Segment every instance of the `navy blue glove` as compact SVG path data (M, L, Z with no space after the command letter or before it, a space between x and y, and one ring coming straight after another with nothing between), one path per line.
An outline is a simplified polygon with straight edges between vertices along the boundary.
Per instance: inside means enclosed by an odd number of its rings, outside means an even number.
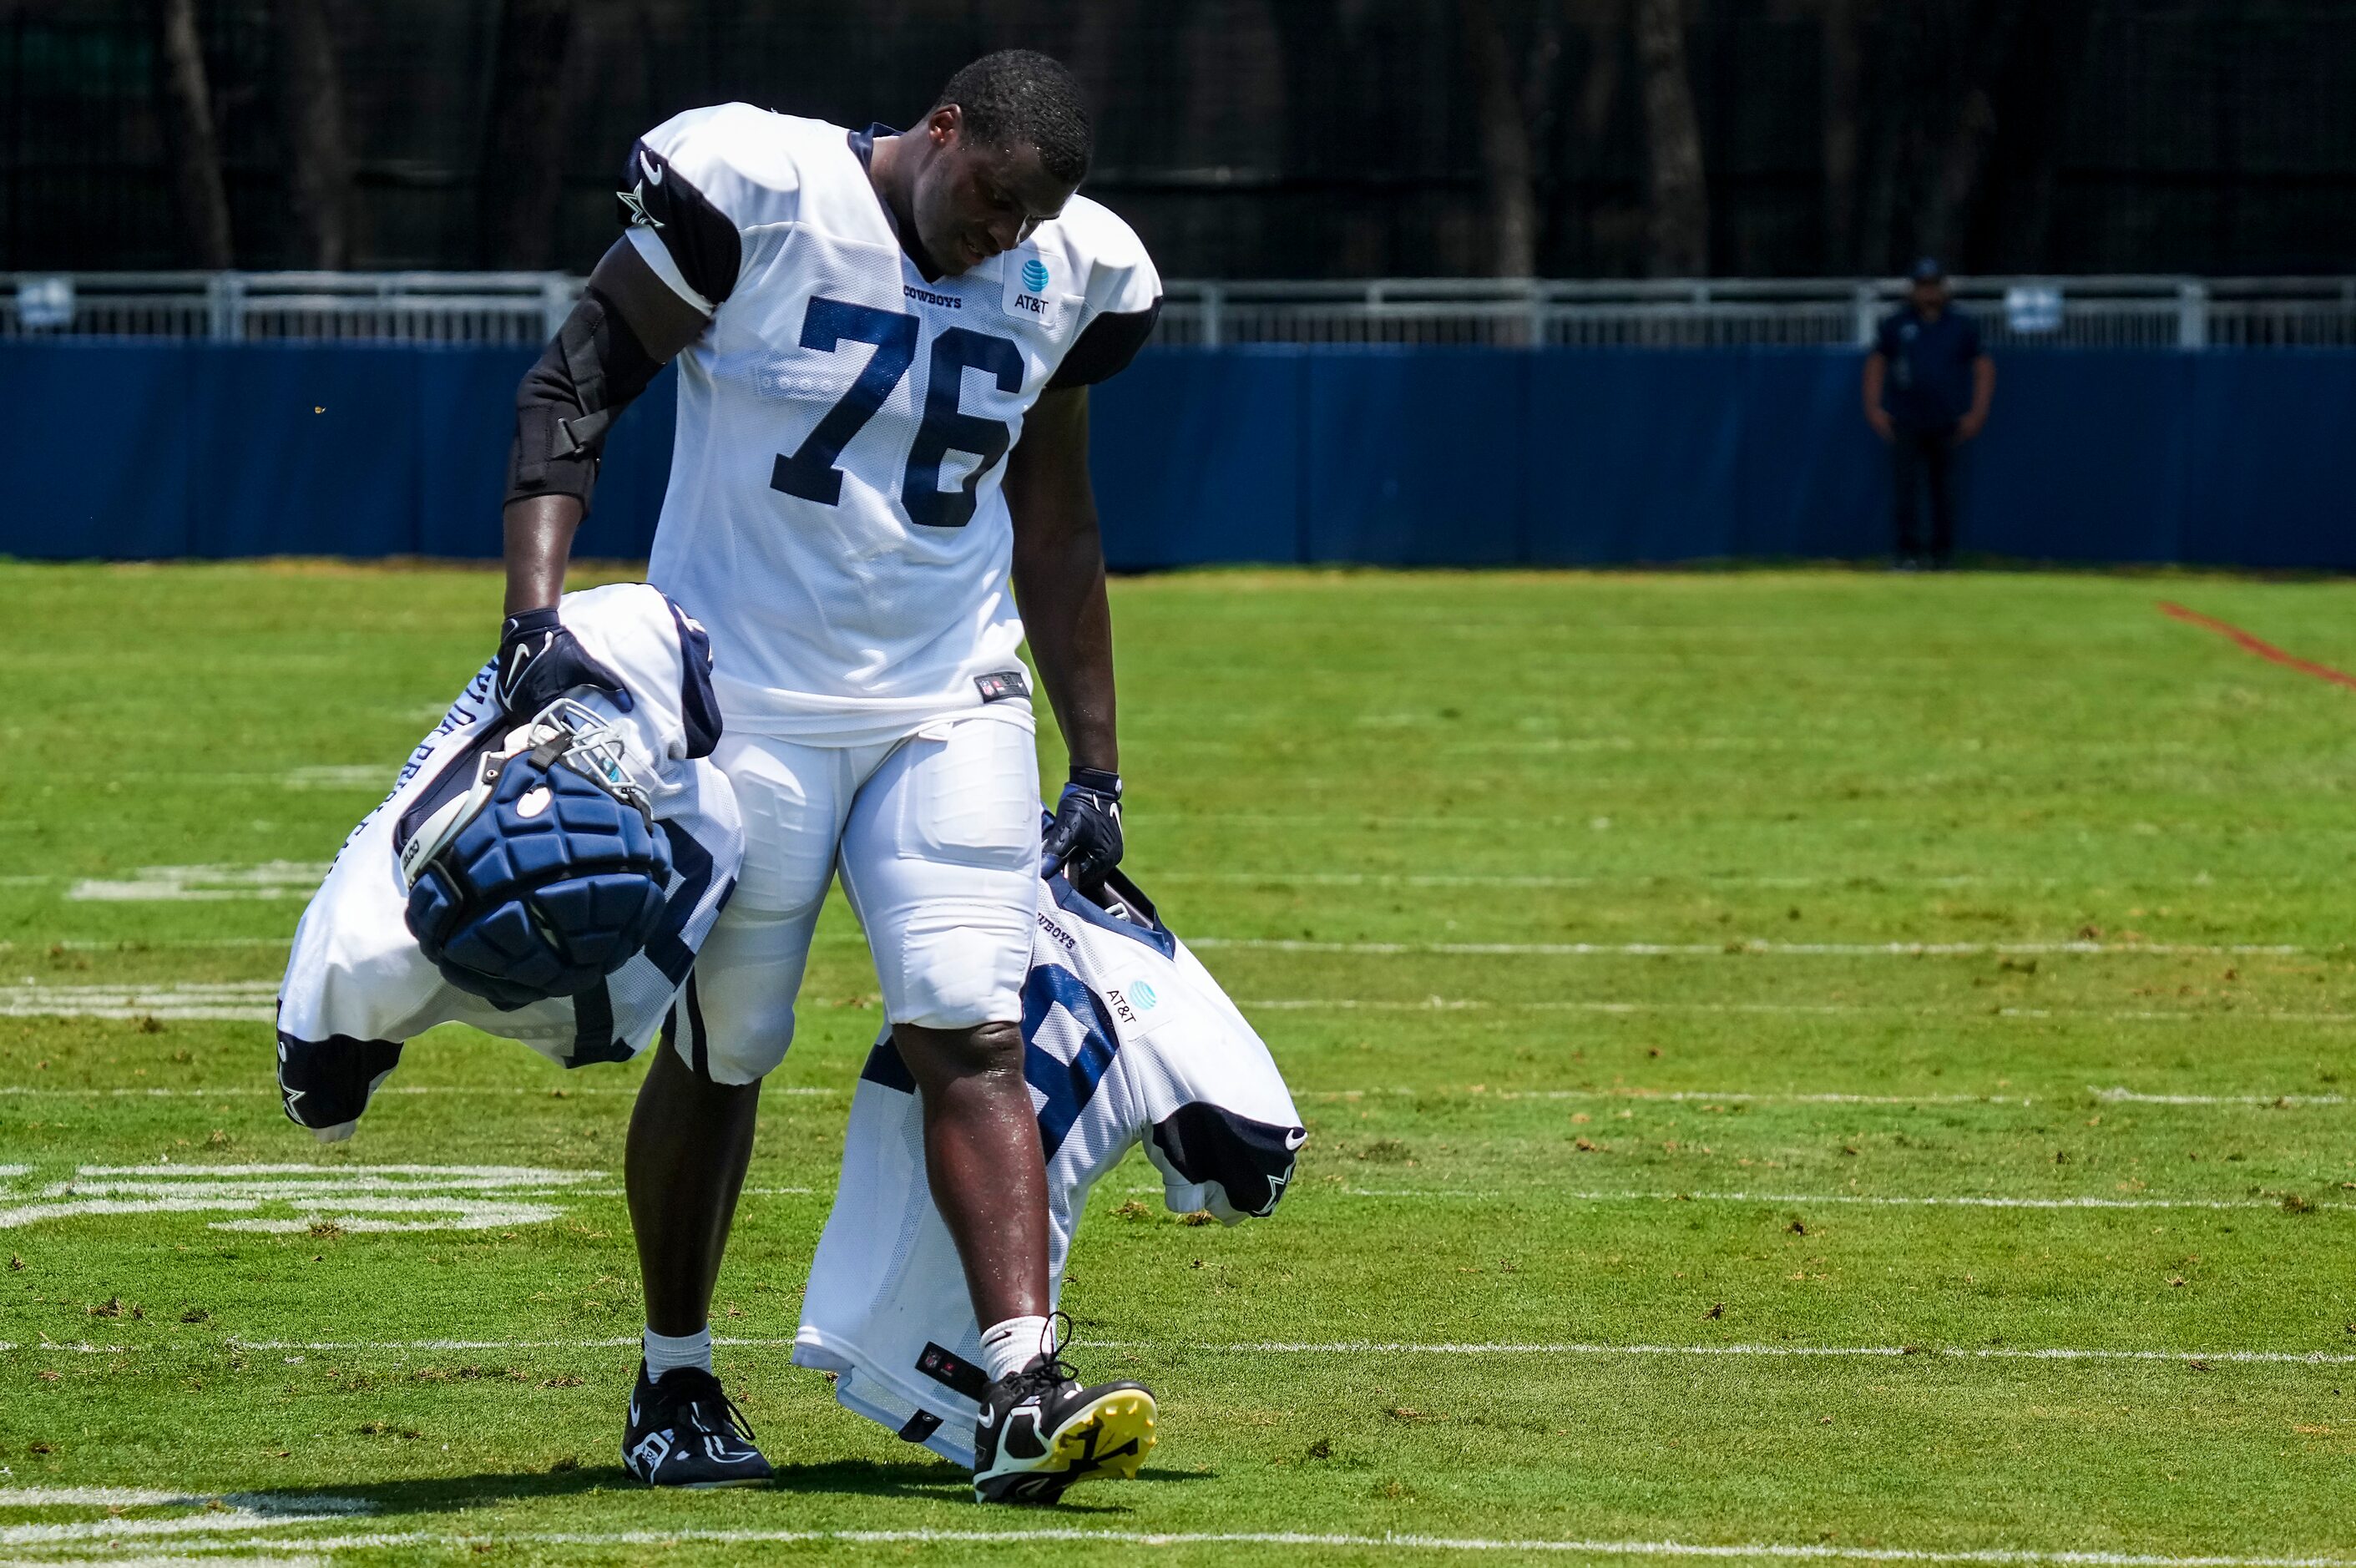
M1062 793L1055 817L1043 838L1043 857L1047 868L1064 868L1076 886L1094 886L1119 863L1124 848L1120 817L1121 779L1116 773L1075 767Z
M621 681L604 664L590 655L562 624L556 608L552 607L521 612L504 620L498 654L497 697L509 717L520 721L532 717L571 690L586 685L608 694L620 711L631 712L635 703Z

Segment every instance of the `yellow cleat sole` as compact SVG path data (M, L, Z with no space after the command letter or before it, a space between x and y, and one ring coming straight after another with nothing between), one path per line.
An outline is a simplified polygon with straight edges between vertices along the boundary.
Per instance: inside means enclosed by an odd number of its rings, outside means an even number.
M1158 1406L1151 1391L1131 1387L1108 1393L1076 1413L1055 1436L1053 1454L1071 1481L1098 1477L1134 1479L1145 1457L1157 1442Z

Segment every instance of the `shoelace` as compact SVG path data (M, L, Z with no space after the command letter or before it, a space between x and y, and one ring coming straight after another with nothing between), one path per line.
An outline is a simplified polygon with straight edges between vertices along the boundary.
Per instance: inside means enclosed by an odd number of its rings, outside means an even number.
M1067 1382L1078 1382L1078 1370L1062 1358L1061 1349L1070 1339L1073 1330L1072 1319L1064 1311L1057 1309L1050 1315L1046 1327L1043 1334L1041 1359L1023 1373L1026 1386L1034 1384L1043 1391Z
M665 1402L669 1407L670 1424L677 1425L681 1408L694 1424L708 1432L740 1437L748 1444L757 1446L758 1437L742 1410L715 1378L691 1380L693 1391L683 1390L673 1398ZM657 1393L663 1391L658 1382Z

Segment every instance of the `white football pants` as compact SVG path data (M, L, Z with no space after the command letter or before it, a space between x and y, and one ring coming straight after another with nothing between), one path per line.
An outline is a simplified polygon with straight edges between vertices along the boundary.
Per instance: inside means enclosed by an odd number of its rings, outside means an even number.
M859 746L819 746L728 731L712 758L732 779L744 822L745 851L737 890L701 949L669 1034L688 1066L718 1082L743 1085L763 1077L782 1060L794 1035L794 1004L825 893L837 871L871 948L888 1020L945 1030L1021 1019L1020 992L1029 968L1042 825L1036 757L1027 712L984 713L936 722L902 739Z

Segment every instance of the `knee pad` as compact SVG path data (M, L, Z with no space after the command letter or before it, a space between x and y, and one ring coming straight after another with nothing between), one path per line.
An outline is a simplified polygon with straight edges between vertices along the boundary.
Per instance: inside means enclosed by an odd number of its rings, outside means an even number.
M673 1010L665 1036L685 1064L699 1076L721 1084L740 1085L759 1080L779 1065L790 1047L796 1026L794 986L766 984L761 968L721 965L695 971Z

